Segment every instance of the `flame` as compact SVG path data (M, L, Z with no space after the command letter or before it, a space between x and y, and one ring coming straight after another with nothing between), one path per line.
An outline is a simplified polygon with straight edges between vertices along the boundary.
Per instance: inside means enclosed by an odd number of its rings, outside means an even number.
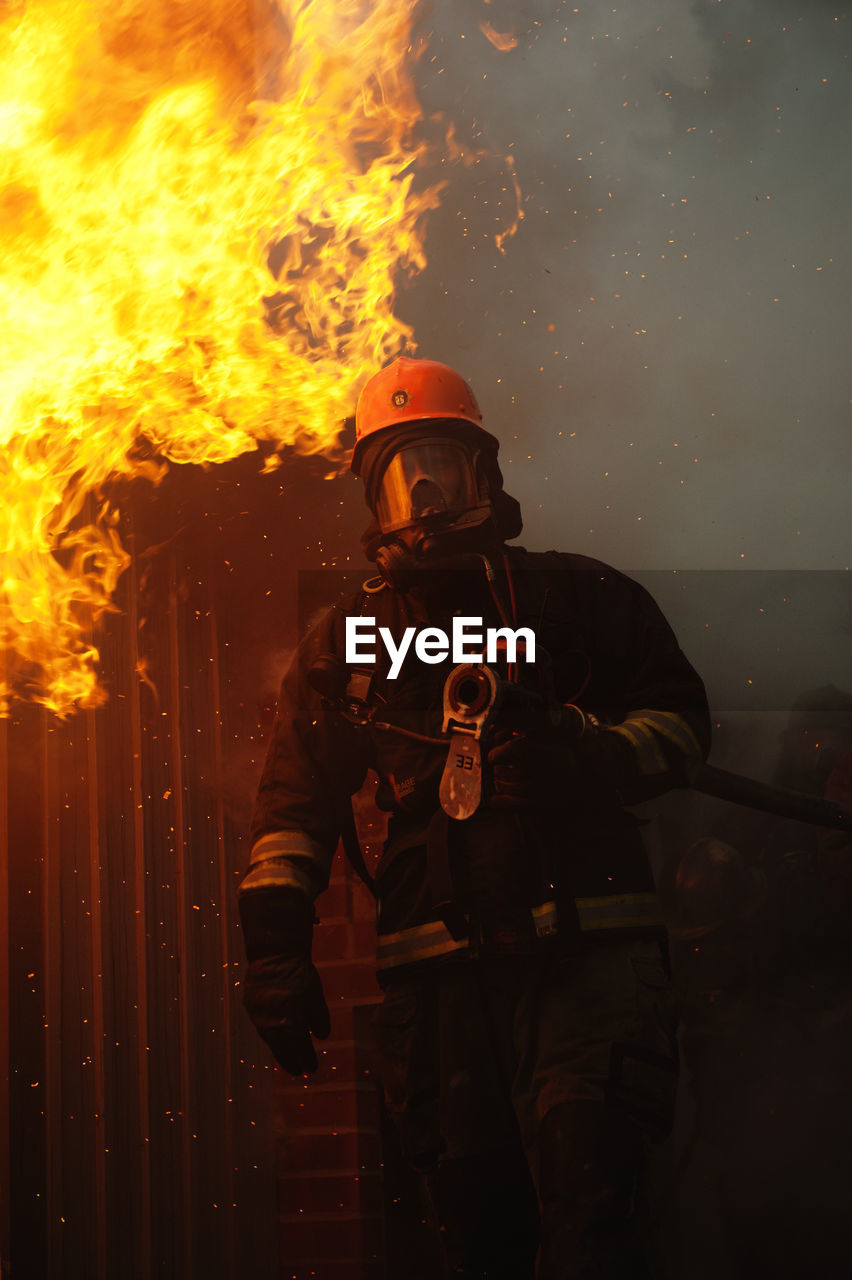
M505 253L504 244L505 240L514 236L525 216L522 206L522 192L515 168L514 156L508 155L505 159L506 170L512 183L516 207L515 215L511 223L507 224L505 228L494 236L496 246L501 254Z
M480 29L495 48L500 51L510 51L517 47L519 42L513 30L501 34L487 19L479 22Z
M107 486L117 477L143 474L156 481L166 463L218 463L254 448L260 440L334 454L334 438L366 374L413 342L411 329L392 312L397 273L423 268L422 216L437 203L437 187L415 192L412 178L425 146L413 137L421 114L412 82L411 0L31 0L8 6L0 27L0 194L2 362L0 366L0 644L6 652L1 711L14 689L60 713L102 701L93 631L128 560Z

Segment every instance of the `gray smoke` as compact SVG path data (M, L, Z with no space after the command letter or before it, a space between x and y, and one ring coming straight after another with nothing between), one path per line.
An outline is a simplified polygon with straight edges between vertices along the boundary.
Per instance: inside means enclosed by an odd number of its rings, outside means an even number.
M420 20L430 46L418 70L424 111L450 120L468 160L420 176L448 180L442 206L429 223L427 270L400 294L400 308L415 326L419 354L453 363L472 381L490 428L500 436L506 487L523 502L526 546L581 551L630 571L715 570L668 589L657 573L650 582L709 687L714 706L742 723L767 724L752 771L764 767L786 707L807 687L850 683L849 482L852 471L849 334L852 97L849 8L802 0L663 0L628 6L434 0ZM516 206L508 155L521 185L523 220L500 254L493 236L511 220ZM479 29L482 22L517 39L517 48L500 53Z
M428 268L401 297L402 308L414 320L420 353L460 365L477 391L489 424L503 439L507 486L523 501L529 545L565 545L634 568L846 568L850 462L848 306L852 84L849 79L849 15L840 6L778 0L637 3L633 5L439 2L423 17L431 48L419 67L424 107L454 121L457 139L489 151L470 167L444 166L449 185L427 236ZM514 156L525 218L501 256L492 238L515 204L503 156ZM514 51L498 52L478 27L483 20L520 41Z

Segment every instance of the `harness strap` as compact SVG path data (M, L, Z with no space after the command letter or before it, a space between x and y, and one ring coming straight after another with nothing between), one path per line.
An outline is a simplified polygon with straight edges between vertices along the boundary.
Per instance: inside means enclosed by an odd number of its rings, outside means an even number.
M432 907L439 915L453 939L458 941L467 936L469 932L467 920L455 900L449 853L449 817L440 807L432 816L427 831L427 859Z

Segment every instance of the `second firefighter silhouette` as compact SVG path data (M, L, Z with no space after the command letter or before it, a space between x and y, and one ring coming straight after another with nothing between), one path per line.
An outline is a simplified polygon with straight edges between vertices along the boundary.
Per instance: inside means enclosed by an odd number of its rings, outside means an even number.
M586 557L505 545L522 531L519 506L503 489L496 438L485 430L472 390L457 372L438 362L401 358L368 380L358 403L353 469L363 480L372 517L363 546L380 571L364 591L335 604L304 639L286 675L253 818L251 865L239 892L248 963L244 986L247 1009L280 1065L294 1076L316 1069L312 1038L329 1034L328 1010L310 957L315 898L323 891L354 793L371 767L379 775L378 805L391 813L387 842L377 873L379 979L386 995L375 1025L384 1089L408 1160L423 1173L449 1276L520 1280L538 1273L542 1280L650 1275L652 1249L640 1226L641 1185L650 1149L670 1128L676 1080L674 1030L668 1010L663 926L648 863L629 805L689 783L709 749L709 719L703 686L650 595L620 572ZM450 740L443 695L452 663L409 656L393 682L382 649L371 667L345 666L346 618L369 615L398 641L406 627L449 629L459 613L494 627L533 629L537 663L494 661L488 678L500 696L479 728L474 763L482 778L462 817L449 817L439 798Z

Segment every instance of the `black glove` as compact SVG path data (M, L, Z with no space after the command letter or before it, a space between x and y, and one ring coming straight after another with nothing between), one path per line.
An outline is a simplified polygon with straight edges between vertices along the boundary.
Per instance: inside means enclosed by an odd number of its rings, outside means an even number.
M584 808L601 803L619 803L619 784L625 765L630 764L631 748L615 734L589 733L580 738L567 737L557 731L541 734L518 733L503 729L496 732L486 760L490 769L490 806L494 808L526 808L549 809L564 807Z
M291 1075L298 1076L315 1071L318 1065L311 1035L324 1040L330 1033L329 1014L319 975L311 961L311 947L314 913L311 901L296 889L248 892L240 898L239 906L248 963L243 982L243 1001L248 1014L280 1066Z

